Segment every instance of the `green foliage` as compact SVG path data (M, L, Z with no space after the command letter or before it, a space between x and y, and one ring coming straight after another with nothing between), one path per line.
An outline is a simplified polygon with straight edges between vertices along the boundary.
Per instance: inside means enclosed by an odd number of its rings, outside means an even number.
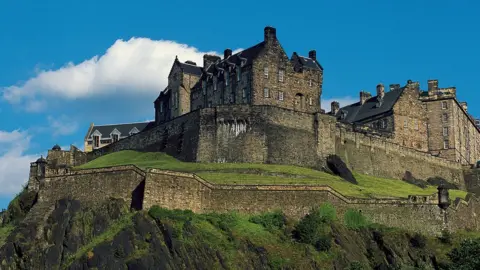
M11 225L6 225L4 226L0 226L0 248L4 244L6 239L10 234L13 230L15 228Z
M331 246L331 238L328 234L328 223L331 222L335 215L332 215L331 206L324 206L312 209L309 214L303 217L295 227L294 231L294 235L296 239L300 242L312 245L316 247L318 251L319 250L323 251L328 250Z
M78 167L77 169L97 168L131 164L143 168L153 168L194 173L212 183L225 184L294 184L327 185L333 188L345 196L360 197L364 198L373 197L377 198L388 197L400 197L407 198L410 194L425 195L430 195L437 192L436 187L430 186L424 189L402 181L387 179L354 173L359 185L351 184L338 177L325 172L297 166L270 164L226 163L208 163L182 162L164 153L158 152L139 152L128 150L113 153L100 157ZM457 197L465 198L467 192L459 190L450 190L450 196L453 200Z
M282 211L281 210L277 210L277 211L267 213L250 217L249 221L253 223L262 225L264 227L268 230L271 231L284 228L286 224L286 218Z
M357 261L353 261L355 262L350 263L350 265L348 269L349 270L363 270L365 269L363 265L359 262Z
M476 269L480 269L480 237L475 239L468 239L463 241L458 248L454 248L448 255L452 263L449 265L449 269L464 270Z
M353 209L349 209L345 212L344 217L344 223L346 227L353 230L357 230L369 226L370 224L366 218L362 213L357 210Z
M451 244L452 242L452 235L448 230L444 230L443 229L442 234L439 238L440 242L444 243L445 244Z
M149 215L155 219L159 220L166 219L174 220L179 221L191 221L194 217L194 213L190 210L178 210L180 209L171 210L159 207L160 206L154 206L149 209Z
M330 203L324 203L319 207L318 212L320 219L325 223L331 223L336 220L336 210L334 206Z
M231 212L225 213L210 213L205 215L206 220L212 224L214 226L226 232L231 232L232 228L239 224L240 220L240 217L238 212L232 211Z

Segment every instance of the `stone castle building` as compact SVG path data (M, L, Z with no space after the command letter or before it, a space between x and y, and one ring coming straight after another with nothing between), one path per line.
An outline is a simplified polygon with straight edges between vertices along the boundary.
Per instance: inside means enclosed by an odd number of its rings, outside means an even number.
M307 57L301 56L295 53L289 58L277 38L276 29L271 27L265 27L263 41L234 55L231 49L225 49L223 58L213 55L204 55L202 68L192 61L181 62L176 58L171 69L168 79L168 85L155 101L155 122L159 124L194 110L222 105L246 104L251 105L271 105L292 110L311 113L320 112L320 99L322 91L323 69L317 59L315 50L310 51Z
M332 102L330 114L335 116L338 121L358 125L378 132L389 138L394 142L400 145L411 148L466 165L476 163L480 158L480 130L475 119L467 112L467 103L458 101L456 97L456 87L439 88L437 80L428 80L428 90L424 91L420 89L419 83L409 80L403 88L398 84L389 85L390 91L386 92L382 84L377 85L376 96L372 96L369 92L361 91L359 97L359 102L340 108L338 102Z

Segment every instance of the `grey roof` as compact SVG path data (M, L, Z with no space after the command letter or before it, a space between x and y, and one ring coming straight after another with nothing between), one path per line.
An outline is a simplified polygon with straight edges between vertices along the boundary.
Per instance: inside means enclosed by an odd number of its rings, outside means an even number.
M183 63L179 62L180 66L182 69L184 73L196 75L197 76L201 76L202 74L202 67L197 66L192 64L187 63Z
M299 56L299 60L300 62L303 66L308 68L315 69L323 70L323 67L316 61L312 59L307 57Z
M120 132L120 136L122 137L129 136L129 132L134 128L137 128L139 132L149 129L153 124L155 122L140 122L138 123L116 124L107 125L103 125L93 126L93 127L89 133L87 134L87 138L90 139L91 134L95 132L96 130L102 134L102 137L110 137L110 133L116 129Z
M362 106L359 102L340 108L336 115L336 117L342 121L352 123L359 122L377 115L389 112L393 109L393 107L406 87L402 87L385 93L383 99L379 102L378 96L371 97L370 99L366 100ZM343 113L347 113L344 119L340 118Z

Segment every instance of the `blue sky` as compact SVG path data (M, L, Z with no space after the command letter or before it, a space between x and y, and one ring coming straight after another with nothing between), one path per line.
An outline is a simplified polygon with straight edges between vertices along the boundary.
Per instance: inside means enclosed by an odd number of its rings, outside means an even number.
M480 117L480 109L475 96L480 68L479 2L473 1L431 1L423 0L385 1L373 0L280 2L276 1L243 1L232 4L222 1L199 2L186 0L176 3L172 1L117 1L2 0L0 7L0 208L4 208L27 179L29 163L57 143L64 147L72 143L83 148L82 141L90 122L101 124L149 120L153 118L153 101L166 84L166 75L176 54L182 61L193 60L200 64L204 52L223 52L225 48L237 49L252 46L263 39L263 29L267 24L277 28L277 36L289 56L295 51L306 56L309 50L316 49L318 59L325 69L323 95L325 102L336 98L342 105L358 99L359 90L375 91L376 84L404 83L410 79L419 82L424 89L428 79L438 79L441 87L456 86L459 99L468 101L470 113Z

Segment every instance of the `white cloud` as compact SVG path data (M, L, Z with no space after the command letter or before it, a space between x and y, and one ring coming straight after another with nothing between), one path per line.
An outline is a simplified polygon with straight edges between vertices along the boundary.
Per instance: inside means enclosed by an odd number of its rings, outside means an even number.
M49 131L51 131L53 136L61 136L70 135L76 132L77 131L79 126L78 123L72 120L68 117L64 115L63 115L59 117L53 117L49 116L48 118L49 126Z
M31 138L27 132L15 130L10 132L0 130L0 196L10 196L15 194L21 190L21 186L28 181L30 162L34 161L39 157L32 155L26 155L25 152L29 147Z
M128 41L118 40L101 56L97 55L80 63L76 64L71 62L56 70L37 70L36 76L18 85L3 87L3 98L13 104L23 104L28 112L37 112L46 108L47 104L46 100L53 97L69 100L83 99L98 95L134 93L136 95L158 93L165 88L169 71L176 55L183 61L191 60L199 65L203 65L203 55L206 53L220 55L215 52L202 52L195 48L187 45L165 40L156 41L145 38L132 38Z
M329 98L321 100L321 108L325 110L325 112L330 112L331 110L331 102L336 101L340 103L340 107L345 107L343 106L349 105L355 103L359 101L359 98L355 98L348 96L345 97Z

